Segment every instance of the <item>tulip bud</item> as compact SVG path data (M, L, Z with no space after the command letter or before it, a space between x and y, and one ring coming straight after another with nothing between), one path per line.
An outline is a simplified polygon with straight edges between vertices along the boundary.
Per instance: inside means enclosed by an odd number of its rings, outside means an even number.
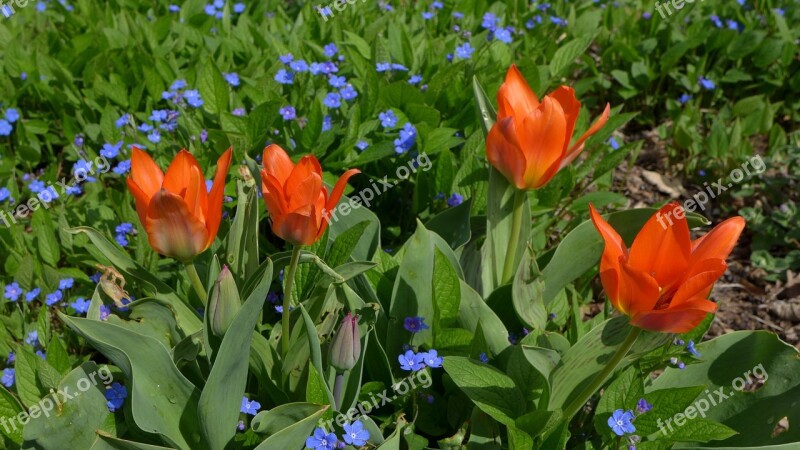
M349 370L353 368L359 360L361 352L360 332L358 326L358 317L349 312L342 322L331 344L329 358L330 364L339 371Z
M215 283L208 304L208 310L207 312L211 330L214 335L222 337L230 326L241 307L241 302L235 281L228 267L224 266Z

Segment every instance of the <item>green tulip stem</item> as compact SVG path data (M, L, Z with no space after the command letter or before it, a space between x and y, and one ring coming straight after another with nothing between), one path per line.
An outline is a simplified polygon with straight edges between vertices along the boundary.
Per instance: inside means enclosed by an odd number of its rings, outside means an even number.
M616 351L611 359L601 372L597 374L591 382L564 410L564 417L569 421L583 406L605 382L610 375L614 372L619 364L633 346L643 329L633 326L625 340Z
M291 298L295 276L299 261L302 246L296 243L293 248L290 264L288 270L285 274L285 282L283 306L282 317L282 333L281 337L283 358L285 359L289 352L290 347L289 343L290 335L290 314Z
M204 306L207 304L207 292L201 280L193 261L185 262L185 268L188 275L190 281L194 289L198 295L202 302Z
M526 191L516 189L514 196L514 207L512 219L512 229L509 237L504 266L501 284L505 284L511 282L515 271L515 267L517 248L519 244L521 228L522 226L523 210L527 195Z

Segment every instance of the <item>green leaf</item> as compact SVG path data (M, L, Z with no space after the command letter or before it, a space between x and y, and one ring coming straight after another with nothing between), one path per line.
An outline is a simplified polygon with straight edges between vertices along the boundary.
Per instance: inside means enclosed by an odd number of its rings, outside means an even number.
M527 247L520 265L513 280L512 293L512 298L514 309L518 317L530 328L544 330L547 325L547 311L545 308L543 295L544 289L544 283L539 279L539 270L532 252L531 248Z
M491 101L485 91L476 77L473 77L473 91L478 113L483 127L484 135L486 137L496 121L496 113Z
M514 426L516 418L524 414L526 406L523 393L519 390L512 379L493 367L464 357L447 356L444 360L444 367L446 371L452 378L454 383L483 411L499 422L509 426Z
M329 407L328 405L319 405L307 403L292 403L281 405L271 410L259 412L252 421L251 427L254 431L268 436L255 450L271 450L275 449L300 450L305 447L305 442L316 426L319 419Z
M197 81L197 87L204 102L203 108L211 114L221 114L228 111L229 105L229 87L215 63L209 58L202 70Z
M37 371L40 364L41 359L27 348L18 345L15 352L15 381L18 395L23 404L29 407L35 404L48 392L42 385L37 375Z
M272 266L271 261L263 274L260 282L243 305L225 334L205 386L201 394L198 406L199 421L204 436L211 450L223 450L234 437L241 407L241 402L246 386L250 348L254 329L258 321L272 281Z
M56 267L60 258L60 248L56 237L55 228L48 211L44 209L39 209L33 215L32 221L31 225L34 231L34 236L39 254L44 261L54 267Z
M454 207L446 209L429 220L425 225L427 229L436 233L444 239L454 251L467 244L471 237L470 220L470 216L472 204L472 198Z
M580 56L585 53L586 50L592 42L593 36L583 36L577 38L558 47L549 64L550 72L554 77L558 77L564 75L564 71Z
M23 440L22 436L23 426L17 422L16 416L24 411L23 407L14 395L9 392L5 387L0 386L0 418L3 424L9 424L0 428L0 432L17 444L21 444Z
M89 341L94 348L101 352L123 371L127 379L132 380L129 390L132 417L138 427L147 432L161 435L167 441L181 449L206 449L200 438L201 433L196 421L181 420L185 417L197 417L197 403L201 393L184 376L174 364L168 351L161 343L150 337L141 335L116 325L94 320L70 317L59 312L59 318L74 331Z

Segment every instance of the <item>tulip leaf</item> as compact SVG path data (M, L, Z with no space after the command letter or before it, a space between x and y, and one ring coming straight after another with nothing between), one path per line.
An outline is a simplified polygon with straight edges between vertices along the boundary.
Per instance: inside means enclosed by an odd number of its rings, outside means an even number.
M444 361L444 368L452 378L454 383L483 411L499 422L509 426L514 426L516 418L524 414L526 409L525 397L511 378L492 366L464 357L448 356Z
M544 283L544 301L547 306L564 287L585 273L598 265L604 248L604 242L594 226L591 220L587 220L567 234L557 248L550 262L543 270L540 278ZM603 216L629 246L632 242L636 235L650 217L659 210L655 208L642 208L611 213ZM687 218L690 228L708 225L709 221L697 213L688 213Z
M543 296L544 284L538 277L539 271L531 249L527 247L524 255L513 282L512 291L512 297L514 309L517 315L526 325L532 329L545 330L547 323L547 311L545 308Z
M106 322L67 316L59 312L58 316L67 326L87 340L96 349L102 353L119 367L131 382L128 387L132 417L136 424L144 431L161 435L166 441L180 449L200 450L207 448L200 438L201 434L195 419L185 421L186 417L196 418L200 393L175 366L167 349L155 339Z
M90 251L101 261L107 260L124 276L128 279L132 278L142 284L144 288L157 298L167 302L174 311L178 324L185 336L193 334L202 329L202 322L195 312L165 283L133 260L116 245L111 243L106 237L93 228L89 227L77 227L67 230L73 234L85 233L96 247L96 251Z
M97 429L97 439L90 450L173 450L168 447L164 447L140 443L116 438Z
M329 405L319 405L308 403L290 403L278 406L272 410L259 412L252 421L251 427L255 432L268 435L266 439L257 446L255 450L271 450L275 449L300 450L304 448L306 440L312 433L319 419L328 409ZM329 428L327 432L333 432Z
M233 222L225 242L226 249L225 262L236 277L238 285L243 286L245 281L257 271L259 264L258 225L259 219L258 214L259 210L258 199L256 193L261 185L248 186L244 181L237 181L238 202Z
M473 92L484 133L486 137L496 121L496 112L491 102L484 89L476 77L473 77Z
M311 362L318 375L321 380L325 380L326 378L325 372L322 363L322 359L321 346L315 325L302 303L299 306L302 316L303 322L309 345L311 354ZM330 387L323 383L326 389L328 397L328 401L330 405L334 405L335 403L333 394L330 389Z
M483 330L482 335L486 341L486 345L492 356L500 356L510 345L508 338L508 331L502 321L480 296L465 281L460 280L459 324L465 329L470 332L477 335L479 329Z
M97 376L98 366L93 362L86 362L69 373L58 386L59 391L65 394L49 394L36 405L32 405L29 411L31 419L24 427L25 448L64 448L64 443L69 443L69 448L90 448L96 439L95 430L102 428L110 413L106 405L105 386Z
M800 379L796 376L800 369L800 360L797 349L779 339L775 334L764 331L738 331L720 336L695 346L700 355L697 363L687 364L684 370L669 368L653 382L652 389L660 390L701 385L710 393L703 391L693 404L698 408L703 407L705 418L721 423L739 433L713 447L727 446L737 448L773 445L782 449L781 443L797 449L800 442L800 429L792 425L798 416L797 398L800 391ZM784 417L789 418L790 427L777 435L773 434L779 421ZM710 398L716 403L706 408L699 401ZM694 448L706 447L697 444Z
M203 434L210 450L223 450L235 435L242 399L246 386L249 360L241 356L250 353L252 337L272 281L272 268L270 264L263 274L261 281L251 293L241 308L224 336L212 368L200 397L198 408L199 420Z

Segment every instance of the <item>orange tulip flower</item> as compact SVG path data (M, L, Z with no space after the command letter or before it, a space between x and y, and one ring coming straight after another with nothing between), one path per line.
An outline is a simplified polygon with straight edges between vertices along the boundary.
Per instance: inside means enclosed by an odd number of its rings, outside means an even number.
M614 307L623 314L630 316L630 324L646 330L673 333L686 333L701 323L708 313L716 311L717 304L707 299L713 285L724 273L727 267L725 260L732 250L745 225L745 220L741 217L731 218L716 226L707 234L696 240L691 240L688 226L682 207L674 202L664 206L648 220L628 249L619 234L590 206L592 221L606 243L600 266L600 275L603 286Z
M202 170L194 157L187 150L181 150L169 166L166 175L146 152L134 147L132 151L132 167L131 174L127 179L128 188L134 196L138 215L147 232L151 247L158 253L186 262L208 249L216 237L221 222L223 197L226 177L232 156L230 148L217 161L217 171L211 191L207 192L205 180Z
M261 172L262 191L271 220L273 232L286 241L296 245L311 245L319 239L327 227L329 214L336 206L343 194L348 179L361 171L354 169L348 170L339 178L330 196L322 181L322 170L318 160L312 155L306 155L295 165L284 150L280 146L273 144L265 148L263 155L264 168Z
M566 86L560 87L540 101L528 85L514 64L507 71L506 79L497 94L498 109L497 120L487 136L487 158L492 165L520 190L538 189L548 183L559 170L567 165L579 155L583 148L585 140L602 128L608 120L610 107L607 103L603 113L575 143L570 146L581 103L576 99L573 88Z

